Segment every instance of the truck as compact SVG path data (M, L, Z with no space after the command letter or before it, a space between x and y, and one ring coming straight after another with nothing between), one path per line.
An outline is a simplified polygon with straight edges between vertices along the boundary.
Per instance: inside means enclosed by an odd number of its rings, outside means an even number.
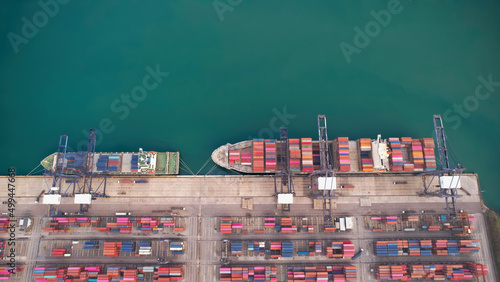
M361 256L362 252L365 250L361 249L360 248L360 252L359 252L351 258L353 259L351 260L354 260Z
M355 186L350 184L344 184L339 186L341 187L339 188L355 188Z

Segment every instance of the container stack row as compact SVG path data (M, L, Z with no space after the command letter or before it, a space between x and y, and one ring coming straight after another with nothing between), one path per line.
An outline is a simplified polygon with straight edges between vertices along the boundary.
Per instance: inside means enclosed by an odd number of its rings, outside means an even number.
M368 138L362 138L358 140L359 144L360 159L361 167L361 171L364 172L373 172L373 160L371 156L371 149L372 151L371 144L371 140Z
M139 252L138 250L140 256L147 256L152 254L152 247L151 242L138 242L139 250Z
M288 281L349 281L353 281L357 280L356 266L347 265L345 266L289 266L287 269L287 275Z
M109 155L99 155L96 165L96 170L99 172L103 172L108 170L108 163Z
M0 233L7 233L8 231L10 220L10 218L0 218Z
M264 221L264 228L272 228L274 229L276 225L275 224L275 218L273 217L271 218L265 218Z
M23 268L23 266L16 267L4 266L0 266L0 280L10 280L12 274L21 271Z
M316 142L312 144L313 154L313 160L314 170L320 170L320 155L319 144L320 143Z
M71 256L71 254L66 255L68 251L68 249L64 248L57 248L53 250L51 254L52 257L58 257ZM70 246L69 248L71 248Z
M276 226L276 230L279 231L281 230L282 233L297 233L297 225L293 224L293 219L291 218L287 218L283 217L282 219L281 217L281 225Z
M265 169L264 168L264 140L262 139L254 139L253 142L253 172L256 173L263 173Z
M135 246L136 246L135 242L122 242L120 252L125 253L135 253Z
M393 280L408 281L414 279L443 280L449 279L454 281L469 280L482 275L483 271L485 275L488 273L487 267L484 265L473 263L463 263L461 264L427 264L391 265L380 265L375 267L376 279L379 280Z
M403 164L403 171L407 172L411 172L414 171L415 167L414 162L413 164L411 155L412 143L412 138L410 137L402 137L400 138L401 142L401 146L403 153L403 159L404 157Z
M327 247L326 252L326 256L329 258L352 258L354 255L355 250L354 245L351 241L333 241L330 246Z
M434 150L435 146L434 140L431 138L423 138L422 141L424 154L425 164L425 170L427 171L431 171L436 170L436 162Z
M275 172L276 170L276 165L277 161L276 156L276 141L274 140L266 139L265 142L265 164L266 172Z
M238 150L230 150L229 153L229 164L232 165L236 164L240 164L240 151Z
M314 231L314 225L310 224L307 223L309 223L307 218L302 218L302 220L301 231L304 232L313 233Z
M248 245L248 251L249 253L253 252L254 254L254 256L264 256L265 254L266 249L265 242L261 241L262 242L249 242Z
M401 144L399 138L389 138L389 143L391 150L390 163L391 171L403 171L403 158Z
M169 248L173 255L183 255L184 253L184 243L182 242L171 242Z
M66 165L67 169L76 169L74 170L82 169L84 165L84 155L83 155L79 153L67 153L66 156Z
M119 256L121 246L121 242L104 242L104 246L103 253L104 256L115 257Z
M349 141L348 137L338 137L337 140L337 158L339 166L339 171L342 172L349 172L351 168L350 167L350 156L349 145Z
M277 281L277 268L274 266L259 266L241 267L233 266L231 267L220 267L219 274L220 272L220 281L273 281Z
M414 171L423 171L425 163L424 162L424 156L423 154L422 145L419 139L412 139L411 149L414 166Z
M232 242L230 243L231 247L231 255L234 256L243 255L243 242Z
M250 148L245 148L240 151L241 153L241 164L247 166L251 166L252 164L252 149Z
M232 219L230 218L221 218L220 230L222 234L227 233L232 233Z
M301 171L301 157L300 140L298 139L289 139L289 153L290 171L299 172Z
M87 241L85 242L84 243L83 250L91 250L98 249L99 247L99 241Z
M135 154L134 153L131 157L131 172L138 172L139 170L139 155Z
M313 172L314 170L313 157L312 138L302 138L301 141L302 161L302 172Z
M169 282L173 280L182 280L183 278L183 266L171 266L169 267L160 267L155 270L154 275L154 281L163 282Z

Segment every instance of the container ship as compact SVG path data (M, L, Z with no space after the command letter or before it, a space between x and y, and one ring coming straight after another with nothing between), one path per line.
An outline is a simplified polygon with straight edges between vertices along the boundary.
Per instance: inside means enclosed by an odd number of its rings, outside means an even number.
M97 174L126 175L140 175L144 174L151 175L174 175L179 173L179 152L166 152L144 151L140 148L138 152L94 153L93 164L92 171ZM79 152L75 153L66 153L64 160L60 164L63 168L63 173L70 175L80 172L84 169L86 152ZM42 160L41 164L46 170L55 171L58 160L58 154L54 153Z
M328 141L330 156L330 165L339 173L378 173L382 172L397 173L409 173L436 170L435 147L434 139L430 138L415 139L410 137L392 138L382 139L380 134L376 139L364 138L350 141L348 137L339 137L332 141ZM281 165L281 152L288 150L288 166L290 171L297 174L308 174L320 170L320 150L319 141L314 141L310 138L302 138L298 139L288 139L289 142L272 139L257 139L244 141L237 143L224 145L216 149L211 156L213 161L218 165L227 169L245 173L272 174L280 171Z

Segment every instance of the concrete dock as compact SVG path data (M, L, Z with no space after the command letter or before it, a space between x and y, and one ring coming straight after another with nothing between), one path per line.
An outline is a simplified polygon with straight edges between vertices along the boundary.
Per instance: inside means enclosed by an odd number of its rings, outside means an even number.
M166 237L186 240L188 252L182 258L173 261L185 265L185 281L217 281L221 255L221 240L229 237L216 230L221 217L239 217L244 218L266 216L308 217L314 218L320 227L323 213L322 209L314 209L309 177L301 176L294 177L295 198L289 213L277 208L273 176L170 176L140 177L149 183L119 183L119 180L134 180L134 177L109 177L106 182L106 194L110 197L93 199L89 212L82 216L114 217L116 212L130 212L132 217L149 216L166 216L159 213L179 206L187 208L172 214L185 224L185 233L159 234L121 234L97 233L89 229L76 232L50 234L42 232L41 228L51 219L47 217L48 206L34 203L41 191L49 189L50 179L45 179L41 176L16 176L15 217L30 217L35 221L31 233L20 233L18 238L25 241L26 254L19 257L18 263L26 266L24 271L16 276L17 281L35 281L30 277L34 265L90 263L138 263L138 259L128 258L111 261L107 258L74 257L60 261L42 254L38 249L39 244L46 246L51 240L102 239L134 240L139 239L160 240ZM368 215L401 215L402 211L426 212L433 214L446 214L444 198L417 196L423 189L423 181L430 181L430 176L424 180L422 176L395 174L355 174L337 176L337 185L354 185L355 188L340 188L336 190L337 199L332 201L334 216L353 216L357 222L354 230L347 233L301 233L284 235L279 233L253 234L229 234L230 239L247 240L253 239L270 240L282 239L301 240L324 240L338 238L353 240L356 246L370 250L373 239L408 238L450 238L450 233L438 232L434 233L424 232L395 232L373 233L362 224ZM428 262L469 261L486 264L489 268L488 281L497 281L487 236L477 174L464 174L461 179L463 190L458 190L462 197L457 199L457 208L477 218L471 238L481 239L481 252L467 257L419 257L410 261ZM270 264L281 266L314 262L336 264L349 262L358 267L358 281L375 281L369 270L377 262L403 263L409 260L396 257L393 261L381 260L369 252L356 261L333 260L305 261L298 256L290 260L257 260L234 259L231 263ZM72 197L63 197L59 212L77 213L80 205L75 205ZM0 183L5 189L5 193L0 194L0 200L7 201L8 177L0 177ZM244 201L253 201L253 210L241 208ZM155 260L151 258L140 258L140 264L154 264ZM72 188L67 190L69 184L65 183L60 192L72 193ZM430 187L434 190L439 189L436 178ZM0 233L0 239L8 239L9 233ZM101 178L95 178L93 187L98 187ZM7 212L7 206L3 204L2 212ZM394 184L394 182L407 182L404 184Z

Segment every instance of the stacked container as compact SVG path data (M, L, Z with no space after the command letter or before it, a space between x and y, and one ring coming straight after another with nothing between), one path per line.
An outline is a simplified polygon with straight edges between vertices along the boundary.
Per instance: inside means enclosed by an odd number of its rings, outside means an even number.
M293 243L291 242L282 242L282 256L285 257L293 257Z
M243 255L243 242L232 242L230 243L231 247L231 254L232 256L236 256Z
M138 244L139 248L138 253L140 256L144 256L151 255L152 253L152 251L151 242L138 242Z
M282 255L282 243L280 242L270 242L270 250L269 254L271 258L280 258Z
M420 264L398 265L380 265L375 268L377 280L395 280L408 281L413 279L444 280L448 279L456 281L465 280L470 280L478 276L479 278L482 274L480 270L485 269L484 275L487 275L487 269L484 265L472 263L465 263L461 264L426 264L424 265Z
M414 166L414 171L423 171L424 169L424 157L422 149L422 145L419 139L412 139L411 150L412 148L412 154Z
M96 169L98 172L102 172L107 171L108 167L108 161L109 155L99 155L99 157L96 164Z
M319 142L315 142L312 144L313 154L313 161L314 169L315 171L320 170L320 155Z
M247 166L251 166L252 164L252 149L250 148L246 148L241 150L241 164Z
M411 160L412 138L410 137L401 137L401 145L403 152L404 159L403 162L403 170L409 172L414 171L414 164Z
M183 255L184 247L184 243L182 242L171 242L169 248L173 255Z
M274 230L275 226L275 218L273 217L269 218L265 218L264 223L264 228L273 228Z
M183 278L183 266L172 266L168 267L158 267L156 271L154 273L154 281L158 281L160 282L164 281L177 280L182 280Z
M89 250L98 249L99 245L99 241L88 241L84 242L84 244L83 249L85 250Z
M134 154L133 156L132 154L131 161L131 172L138 172L139 170L139 156Z
M372 151L371 144L371 140L368 138L362 138L357 142L359 142L360 160L362 172L373 172L373 160L371 157L371 149Z
M290 171L299 172L301 171L301 156L300 143L299 145L300 140L298 139L289 139L289 153Z
M249 242L248 245L248 251L249 253L253 252L255 256L261 256L265 255L265 242Z
M276 267L272 266L259 266L241 267L220 267L219 271L220 277L220 281L277 281L277 271Z
M108 171L111 172L119 172L120 170L120 156L116 154L113 154L109 156L108 163Z
M104 242L104 246L103 255L106 256L115 257L119 255L119 251L121 247L121 242Z
M220 230L222 234L227 233L232 233L232 218L221 218Z
M301 141L302 162L302 172L314 172L313 157L312 138L302 138Z
M256 173L263 173L265 169L264 168L264 140L262 139L254 139L253 142L253 172Z
M59 248L61 249L54 249L51 254L52 257L64 257L67 251L67 249L63 248Z
M326 257L331 258L352 258L354 255L354 250L355 252L354 245L351 241L335 241L331 243L331 246L328 246L326 250Z
M287 281L349 281L353 281L357 280L356 266L347 265L343 266L323 266L291 266L287 267Z
M236 164L240 164L240 151L238 150L230 150L229 153L229 164L232 165Z
M349 142L348 137L338 137L337 140L337 158L339 166L339 171L342 172L349 172L350 170L350 159Z
M400 140L397 138L389 138L389 142L391 150L391 154L390 161L391 171L403 171L403 158L401 144Z
M296 233L297 231L297 226L292 223L293 222L292 218L281 218L281 226L280 226L282 234L283 233ZM277 229L278 231L278 228Z
M135 242L122 242L121 246L121 250L119 250L123 253L135 253Z
M276 141L274 140L266 139L265 142L265 166L266 172L271 173L276 171L276 165L277 161L276 156Z
M434 140L431 138L423 138L422 141L424 154L425 164L425 170L427 171L431 171L436 170L436 162L434 150L435 146Z

